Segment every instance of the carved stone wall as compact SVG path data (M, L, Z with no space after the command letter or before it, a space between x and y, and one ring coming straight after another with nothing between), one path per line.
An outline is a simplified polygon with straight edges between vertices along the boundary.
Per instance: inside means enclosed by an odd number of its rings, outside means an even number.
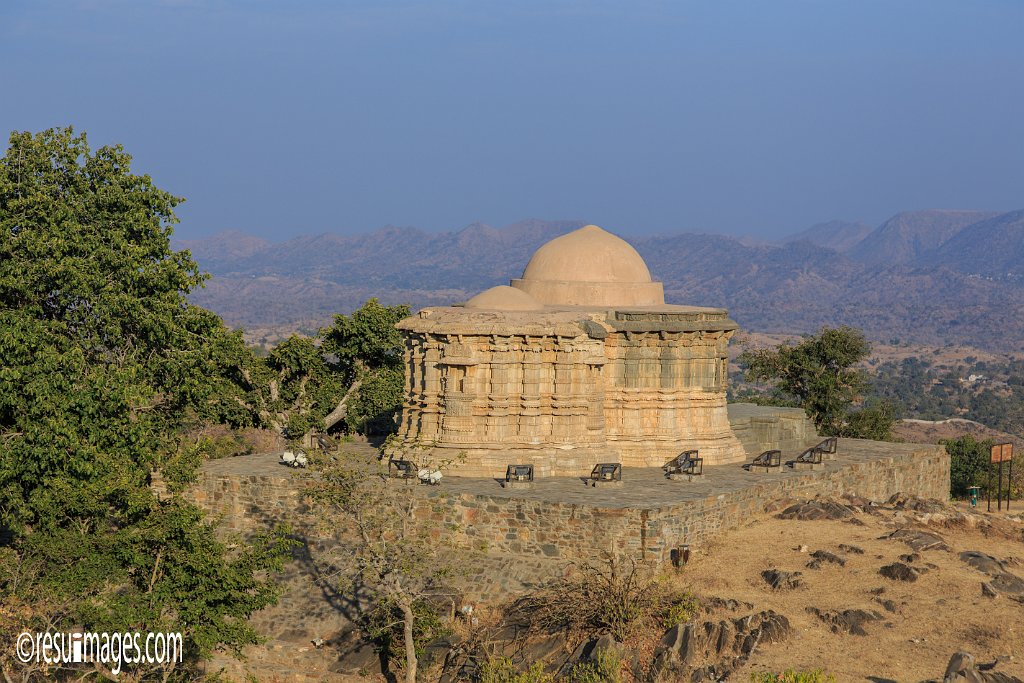
M411 334L406 337L407 399L401 417L399 436L404 440L433 445L439 458L448 459L464 451L467 459L453 469L470 476L501 476L510 462L534 463L537 476L574 474L607 456L601 367L606 363L601 342L581 333L574 337L515 335L455 335Z
M406 396L398 433L402 442L429 445L436 460L466 456L452 471L469 476L503 477L507 464L533 463L536 476L585 476L597 462L620 462L626 466L657 467L683 450L698 449L708 465L742 461L746 454L729 427L725 398L727 347L736 325L720 309L663 306L656 309L631 309L618 311L568 310L517 313L473 311L456 308L427 309L399 324L405 336Z
M708 464L740 462L745 456L742 446L731 431L726 409L727 345L733 331L671 331L663 330L615 332L605 340L605 354L608 359L605 419L609 446L619 453L624 465L649 467L659 466L683 450L697 449Z

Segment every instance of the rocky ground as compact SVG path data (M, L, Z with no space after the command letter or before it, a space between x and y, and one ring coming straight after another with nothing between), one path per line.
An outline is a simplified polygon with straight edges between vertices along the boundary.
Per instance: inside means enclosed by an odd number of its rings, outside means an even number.
M472 616L457 619L453 635L426 648L424 680L455 681L479 676L481 664L507 657L520 670L536 662L550 674L567 676L579 662L619 661L621 680L748 680L751 672L823 669L840 681L941 681L950 667L946 680L1003 682L1024 680L1024 516L988 513L934 502L899 498L890 501L840 500L789 501L692 553L687 563L660 579L658 590L693 594L699 607L671 629L658 619L650 620L622 642L594 630L552 631L532 622L529 609L514 613L477 607ZM278 641L251 651L248 663L229 667L239 679L248 672L260 680L385 680L377 654L350 635L336 634L321 644Z
M951 655L958 650L970 651L978 661L1001 661L996 670L1024 675L1024 558L1024 527L1019 518L977 514L967 509L911 500L877 507L857 501L829 505L818 502L788 507L777 516L761 519L717 541L681 572L697 590L753 603L758 609L771 609L789 618L793 633L784 645L759 649L738 671L740 681L751 671L824 668L841 681L919 681L942 676ZM775 589L762 573L767 570L795 574L796 587L785 582Z

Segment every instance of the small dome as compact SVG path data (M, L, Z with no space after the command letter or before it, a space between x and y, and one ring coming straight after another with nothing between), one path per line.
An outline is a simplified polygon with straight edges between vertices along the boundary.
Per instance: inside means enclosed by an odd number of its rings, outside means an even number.
M465 308L511 311L534 311L543 309L543 305L524 291L505 285L499 285L491 288L473 297L465 303Z
M653 281L644 260L632 246L622 239L594 225L588 225L551 241L539 248L528 263L521 279L512 280L512 286L527 293L543 304L553 306L580 306L599 307L664 305L663 284Z
M537 250L529 262L522 276L523 280L573 281L580 282L611 282L634 283L651 281L650 273L642 257L629 243L595 225L588 225L550 241Z

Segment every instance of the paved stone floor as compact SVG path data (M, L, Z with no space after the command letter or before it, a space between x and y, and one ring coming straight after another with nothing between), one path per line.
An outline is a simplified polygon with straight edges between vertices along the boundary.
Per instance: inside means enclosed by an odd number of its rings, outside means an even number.
M624 468L622 485L615 487L591 487L580 478L572 477L547 478L536 481L532 489L506 489L495 479L446 476L440 485L428 488L430 494L465 494L536 500L610 508L653 509L691 500L703 499L771 481L805 477L819 477L856 464L908 455L934 446L839 439L836 460L826 461L824 470L810 471L794 471L784 464L779 473L767 474L748 472L738 464L705 467L703 475L696 481L669 481L659 468ZM297 476L303 470L294 470L279 464L279 454L272 453L229 458L207 462L203 467L207 475L234 477L260 476L279 477ZM373 449L363 442L342 446L369 454ZM798 452L783 452L783 461L794 458ZM422 492L429 487L411 484Z

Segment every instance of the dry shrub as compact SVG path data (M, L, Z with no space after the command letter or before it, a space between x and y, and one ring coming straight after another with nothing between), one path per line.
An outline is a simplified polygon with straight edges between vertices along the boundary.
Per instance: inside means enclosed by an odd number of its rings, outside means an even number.
M513 605L512 614L547 631L566 630L588 633L609 631L618 641L624 641L643 629L662 629L692 620L698 610L698 603L691 594L673 588L649 568L638 563L609 556L603 564L582 563L575 565L568 576L536 594L521 599Z
M242 440L252 448L252 453L264 453L280 451L284 449L286 445L286 441L281 434L273 430L254 428L256 427L248 427L238 430Z

